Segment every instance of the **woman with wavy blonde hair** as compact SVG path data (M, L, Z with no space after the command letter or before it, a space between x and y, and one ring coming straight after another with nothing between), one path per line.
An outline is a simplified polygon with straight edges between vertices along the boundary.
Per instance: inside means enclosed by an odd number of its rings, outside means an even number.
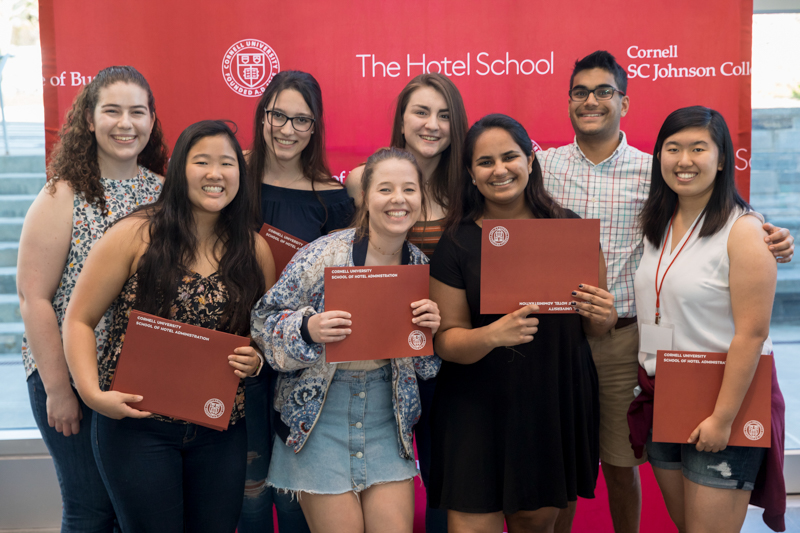
M62 532L114 531L115 514L92 455L89 426L92 412L79 398L72 384L65 359L61 336L62 321L79 273L90 250L112 224L141 205L153 203L160 195L168 155L155 109L154 97L147 80L131 66L113 66L102 70L78 95L67 115L48 169L49 180L28 211L20 238L17 279L21 313L25 326L22 350L33 413L55 465L63 500ZM95 329L97 354L101 356L107 340L110 308Z

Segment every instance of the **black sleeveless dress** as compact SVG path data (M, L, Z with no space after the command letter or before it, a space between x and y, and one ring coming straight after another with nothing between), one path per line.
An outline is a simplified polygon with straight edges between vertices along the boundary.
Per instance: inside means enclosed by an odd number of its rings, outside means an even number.
M509 348L497 348L471 366L443 361L433 402L431 481L428 490L429 506L471 513L503 512L507 514L550 506L564 508L578 497L593 498L598 473L599 457L597 376L588 342L583 332L580 315L574 314L539 314L539 330L532 342ZM503 315L480 315L481 228L471 221L459 226L454 239L446 235L439 241L431 267L431 276L446 285L466 291L473 329L489 325Z

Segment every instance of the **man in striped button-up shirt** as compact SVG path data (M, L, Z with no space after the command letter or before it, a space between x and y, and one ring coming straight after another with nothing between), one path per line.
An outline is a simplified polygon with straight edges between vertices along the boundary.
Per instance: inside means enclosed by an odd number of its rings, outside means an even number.
M569 113L576 139L572 144L535 153L542 168L546 188L560 204L584 218L601 219L601 244L607 265L607 281L619 318L615 328L601 337L589 338L598 375L600 402L600 457L608 491L610 510L616 533L638 532L641 509L641 489L637 466L647 458L635 459L628 439L627 413L637 382L639 339L633 288L634 275L642 255L643 245L638 216L649 193L652 156L630 146L619 122L629 109L626 72L607 51L597 51L576 62L570 82ZM770 234L772 252L784 262L791 259L793 240L786 230L764 225ZM575 506L559 515L557 531L569 531Z

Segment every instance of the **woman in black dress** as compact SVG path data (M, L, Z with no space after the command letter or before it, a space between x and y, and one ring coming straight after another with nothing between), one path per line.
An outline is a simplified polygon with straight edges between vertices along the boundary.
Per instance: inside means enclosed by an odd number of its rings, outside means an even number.
M502 531L504 517L511 531L553 531L559 508L564 508L579 496L592 498L598 470L597 379L586 335L598 335L610 329L617 319L612 296L606 289L604 259L600 253L600 287L585 285L575 288L573 307L576 313L532 316L539 308L529 305L507 315L480 315L481 229L483 219L576 218L575 214L560 207L544 190L540 169L526 131L518 122L504 115L487 115L468 131L463 161L468 174L453 205L431 266L431 297L441 309L442 324L435 341L436 352L444 359L433 405L433 455L429 496L431 506L448 509L450 531Z

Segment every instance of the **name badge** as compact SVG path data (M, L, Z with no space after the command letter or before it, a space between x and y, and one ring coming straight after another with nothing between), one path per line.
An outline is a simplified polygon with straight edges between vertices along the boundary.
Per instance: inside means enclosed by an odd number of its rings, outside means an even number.
M640 336L640 351L650 354L656 355L659 350L672 350L673 346L673 326L662 323L658 325L646 323L642 325Z

